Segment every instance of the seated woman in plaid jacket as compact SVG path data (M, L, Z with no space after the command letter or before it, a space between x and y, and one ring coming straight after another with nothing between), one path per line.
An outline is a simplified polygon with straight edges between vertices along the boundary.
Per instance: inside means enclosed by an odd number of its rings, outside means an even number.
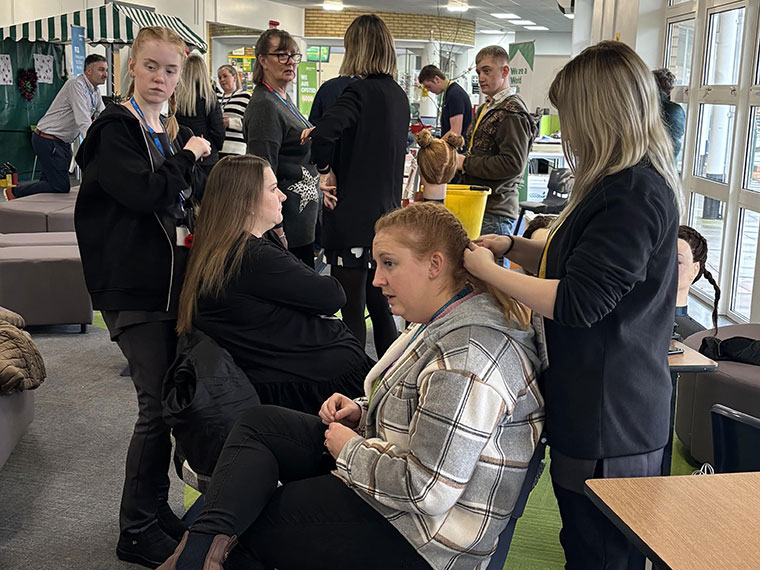
M245 568L301 569L311 567L342 569L471 569L486 566L517 498L527 466L543 426L543 400L536 383L539 359L525 310L509 297L496 300L463 269L463 252L470 242L460 222L439 203L415 204L388 214L378 221L372 250L378 266L374 282L387 298L394 313L412 323L381 358L365 379L365 396L353 400L336 393L323 404L318 417L275 406L253 407L233 428L215 469L203 511L162 569L187 568L220 570L237 536L243 548L234 549L225 567L235 567L245 559Z

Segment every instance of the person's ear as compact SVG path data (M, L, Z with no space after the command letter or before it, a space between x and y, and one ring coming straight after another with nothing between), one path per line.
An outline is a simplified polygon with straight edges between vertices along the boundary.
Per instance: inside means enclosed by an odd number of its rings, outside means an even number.
M135 72L134 70L135 64L134 60L131 56L128 61L128 68L129 76L132 78L136 77L135 76Z
M502 75L503 78L507 78L509 76L510 68L510 67L507 63L505 66L504 64Z
M430 279L434 279L438 277L441 273L445 265L445 260L443 256L440 252L434 252L430 257L430 263L428 271L428 275Z
M699 274L700 268L700 263L696 261L692 263L692 270L691 283L694 283L698 274Z

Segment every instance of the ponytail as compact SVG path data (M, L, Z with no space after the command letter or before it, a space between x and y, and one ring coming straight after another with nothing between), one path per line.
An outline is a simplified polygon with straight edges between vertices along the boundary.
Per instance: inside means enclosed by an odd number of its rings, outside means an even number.
M179 129L179 125L176 116L177 107L176 96L176 89L170 97L168 101L168 108L169 112L166 123L166 127L167 135L170 141L174 141L177 136Z

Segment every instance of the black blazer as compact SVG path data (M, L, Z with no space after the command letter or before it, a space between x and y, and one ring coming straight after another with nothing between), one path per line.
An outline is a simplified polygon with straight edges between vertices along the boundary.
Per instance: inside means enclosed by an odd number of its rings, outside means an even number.
M210 113L206 112L206 101L198 96L196 106L195 114L191 116L187 115L183 115L177 112L176 117L179 124L192 130L195 136L202 136L210 142L211 146L211 155L198 161L205 166L211 166L218 162L219 158L218 154L224 143L225 131L221 108L215 98L214 105Z
M374 224L383 214L400 206L406 145L410 118L409 103L405 93L390 75L373 75L348 85L336 103L330 107L320 119L312 133L312 158L320 170L330 164L336 175L338 203L334 210L325 209L323 215L322 245L329 249L341 249L355 247L370 247L374 236Z

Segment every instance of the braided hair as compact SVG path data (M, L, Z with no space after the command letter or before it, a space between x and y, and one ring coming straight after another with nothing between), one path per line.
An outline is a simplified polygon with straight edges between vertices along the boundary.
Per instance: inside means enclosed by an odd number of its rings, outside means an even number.
M713 287L715 292L713 305L712 318L713 325L716 332L718 327L718 313L717 306L720 299L721 293L720 289L714 278L710 272L706 267L708 248L707 240L696 230L690 226L680 225L678 233L678 238L686 242L692 251L693 261L699 263L699 271L691 283L696 283L703 275Z

